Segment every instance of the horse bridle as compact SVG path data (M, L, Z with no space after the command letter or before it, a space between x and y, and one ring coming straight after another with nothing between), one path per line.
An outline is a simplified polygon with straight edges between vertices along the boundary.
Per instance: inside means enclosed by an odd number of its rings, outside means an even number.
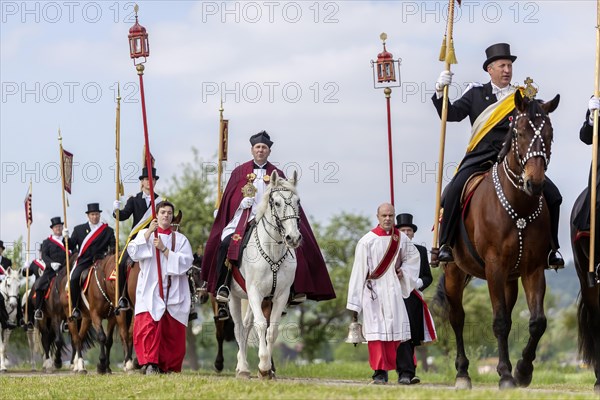
M279 241L271 235L268 229L266 230L270 237L279 244L285 243L287 247L287 242L285 242L284 229L282 222L289 219L296 219L298 222L300 218L299 211L292 203L292 199L294 194L292 190L284 188L273 188L269 195L269 204L271 211L271 215L276 224L273 224L264 218L261 219L266 229L266 223L275 229L284 241ZM289 198L281 194L281 196L284 200L283 216L279 216L274 205L274 200L272 196L273 192L289 192ZM286 215L288 208L292 208L292 212L290 215Z
M277 283L277 274L282 264L290 252L287 242L284 235L284 228L282 222L289 219L296 219L297 221L300 219L299 210L292 204L292 200L294 193L292 190L284 188L273 188L269 194L269 205L271 209L271 215L275 221L275 225L263 218L261 218L266 232L277 244L281 244L285 243L288 248L283 255L278 261L274 261L266 252L262 247L259 240L257 226L254 230L254 233L256 245L260 254L269 264L273 275L273 279L270 297L273 298ZM282 194L285 204L283 211L283 216L279 216L274 206L274 201L272 195L275 192L289 192L290 194L288 198ZM276 229L279 235L283 240L279 241L271 235L266 225L267 224ZM288 208L292 208L292 214L286 215Z
M541 134L546 123L549 119L547 115L543 115L539 113L535 114L535 118L542 117L543 119L538 127L528 117L528 113L517 113L514 119L511 121L510 128L512 139L512 146L514 154L520 166L521 172L518 174L512 171L508 165L507 157L504 157L503 164L503 168L514 187L520 190L524 190L524 176L526 163L533 157L542 157L544 160L544 171L547 170L550 160L551 154L548 154L546 147ZM528 118L527 122L534 132L534 135L529 144L524 157L520 157L518 146L518 134L517 123L520 118ZM533 147L538 144L535 149Z

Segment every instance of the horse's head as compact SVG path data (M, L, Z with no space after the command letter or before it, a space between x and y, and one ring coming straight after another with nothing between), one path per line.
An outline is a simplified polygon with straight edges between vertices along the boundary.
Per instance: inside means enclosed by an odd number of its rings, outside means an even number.
M193 258L192 267L188 271L188 276L190 281L192 294L194 301L199 301L201 305L207 302L208 298L208 293L206 287L207 286L206 282L202 280L201 275L201 268L203 256L197 253L193 253Z
M171 225L173 229L173 231L179 231L179 230L180 227L183 214L182 216L182 212L183 211L179 210L177 215L175 216L174 217L171 223Z
M6 277L0 285L0 290L5 299L12 308L16 307L18 304L18 298L20 283L20 274L18 270L13 269L9 267L6 271Z
M270 177L270 183L265 193L265 195L257 212L256 219L258 221L262 218L272 218L268 222L276 228L287 246L291 248L297 248L300 244L302 237L299 229L300 209L300 201L296 191L297 177L297 173L295 170L291 179L287 180L279 177L277 171L273 171ZM270 214L267 214L267 210L270 210Z
M553 136L553 129L548 115L556 109L560 99L559 94L549 102L543 102L523 97L518 89L515 95L515 108L506 142L505 161L518 180L517 185L529 195L539 196L542 192L545 178L545 172L550 161ZM508 154L509 146L512 151L512 156Z

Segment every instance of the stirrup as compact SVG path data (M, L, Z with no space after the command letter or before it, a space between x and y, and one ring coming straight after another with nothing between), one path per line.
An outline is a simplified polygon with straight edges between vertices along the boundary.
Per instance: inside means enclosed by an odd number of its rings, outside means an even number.
M289 304L291 306L296 306L301 304L305 302L307 298L306 294L302 293L295 293L291 298Z
M229 289L226 285L221 285L218 289L216 293L216 297L215 298L217 302L222 303L228 303L229 301L230 290Z
M562 255L559 250L550 250L547 257L547 269L553 270L557 273L559 269L563 269L565 264ZM556 259L557 262L551 264L550 256L554 251Z
M39 320L38 321L43 319L43 313L41 309L37 309L36 311L35 309L34 318L35 320Z

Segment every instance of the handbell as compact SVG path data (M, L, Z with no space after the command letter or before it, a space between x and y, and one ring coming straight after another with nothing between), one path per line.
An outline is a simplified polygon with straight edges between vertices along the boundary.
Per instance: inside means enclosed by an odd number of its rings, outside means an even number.
M357 322L351 322L348 329L348 336L345 342L354 344L355 348L358 343L366 343L367 341L363 335L362 330L362 325Z

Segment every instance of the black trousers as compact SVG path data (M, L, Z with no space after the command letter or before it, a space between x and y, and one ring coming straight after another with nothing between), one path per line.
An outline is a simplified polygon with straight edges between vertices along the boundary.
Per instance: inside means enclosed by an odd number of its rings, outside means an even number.
M414 352L415 346L413 340L408 340L400 344L397 349L396 360L396 370L399 377L406 376L412 379L416 373L416 367L414 363Z
M36 281L34 285L35 293L36 297L34 306L36 310L40 310L43 306L45 293L48 288L50 283L52 279L56 276L57 272L50 268L46 268L40 278ZM28 307L29 312L30 322L32 319L32 307ZM30 299L32 299L32 295L30 295Z
M81 290L80 281L81 275L91 267L91 265L86 267L79 266L75 268L72 272L72 276L70 280L70 287L72 303L72 308L78 308L78 303L80 299L81 295Z
M485 164L466 167L459 170L444 190L443 209L439 243L453 246L455 242L455 233L461 213L460 200L463 188L466 182L473 173L485 171L490 168L489 164ZM556 185L546 176L543 192L547 204L549 209L551 230L551 245L554 250L559 249L558 233L560 206L562 202L562 197Z

